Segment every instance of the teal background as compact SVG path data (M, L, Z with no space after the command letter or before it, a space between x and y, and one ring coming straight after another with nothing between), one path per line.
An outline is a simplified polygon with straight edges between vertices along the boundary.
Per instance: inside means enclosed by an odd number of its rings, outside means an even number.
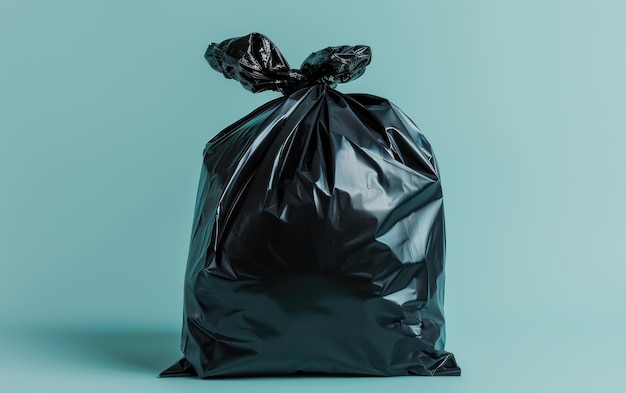
M624 310L626 263L625 240L626 54L626 2L605 0L362 1L233 1L1 1L0 10L0 389L6 391L292 392L480 392L625 391L626 314ZM310 52L330 45L367 44L373 48L373 61L361 79L338 88L344 92L366 92L391 99L417 123L436 150L443 178L448 236L446 307L449 349L455 353L464 373L461 378L262 378L239 380L158 379L157 373L179 358L178 339L182 315L182 284L203 146L218 131L278 94L252 94L211 70L202 57L207 44L254 31L269 35L295 68Z

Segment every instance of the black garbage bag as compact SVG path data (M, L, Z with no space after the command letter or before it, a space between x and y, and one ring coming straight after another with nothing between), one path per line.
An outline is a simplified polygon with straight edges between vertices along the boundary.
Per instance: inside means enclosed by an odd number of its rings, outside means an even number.
M382 376L405 375L460 375L460 370L452 354L444 350L444 220L439 172L430 145L411 120L388 100L367 94L343 94L333 89L336 83L351 81L362 74L372 55L368 46L330 47L311 54L298 69L291 69L276 47L265 37L256 33L210 45L205 56L211 66L251 91L276 90L285 95L269 102L217 134L206 146L195 211L185 282L184 315L181 347L185 357L160 375L195 375L206 377L269 375L303 373Z

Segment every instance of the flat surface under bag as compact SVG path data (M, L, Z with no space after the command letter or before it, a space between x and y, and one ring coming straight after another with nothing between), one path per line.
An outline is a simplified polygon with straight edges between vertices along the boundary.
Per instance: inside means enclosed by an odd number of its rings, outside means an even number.
M443 307L445 234L441 187L437 165L429 143L405 114L385 99L365 94L342 94L331 87L336 83L349 81L361 75L370 59L369 47L330 47L312 54L299 70L291 70L273 44L259 33L210 45L206 55L210 65L254 92L270 89L286 94L262 106L215 136L205 148L185 281L185 304L181 347L185 357L160 375L196 375L203 377L274 375L301 373L353 375L460 375L460 370L452 354L443 350L445 341Z

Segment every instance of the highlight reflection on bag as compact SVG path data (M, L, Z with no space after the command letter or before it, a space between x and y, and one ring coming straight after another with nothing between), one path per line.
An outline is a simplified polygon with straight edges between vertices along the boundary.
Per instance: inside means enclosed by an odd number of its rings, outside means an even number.
M265 36L255 33L210 45L205 55L211 67L253 92L276 90L285 95L269 102L214 136L205 147L185 280L184 315L181 347L185 357L163 372L161 376L190 375L209 377L313 373L356 375L461 375L453 355L445 350L443 305L445 240L442 195L438 168L429 143L405 114L384 98L363 94L342 94L332 88L361 76L372 58L369 46L330 47L311 54L298 69L291 69L277 48Z

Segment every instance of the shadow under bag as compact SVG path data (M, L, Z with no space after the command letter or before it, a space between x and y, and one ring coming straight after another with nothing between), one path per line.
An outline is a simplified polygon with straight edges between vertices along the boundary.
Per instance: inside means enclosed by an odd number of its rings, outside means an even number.
M253 92L276 90L285 95L269 102L214 136L205 147L185 280L184 315L181 347L185 357L163 372L161 376L196 375L204 378L231 376L285 375L297 373L383 376L416 375L461 375L453 355L444 350L444 317L443 313L445 238L440 174L430 145L407 115L384 98L363 94L342 94L332 88L361 76L372 55L368 46L330 47L311 54L298 69L291 69L277 48L265 36L255 33L210 45L205 55L211 67Z

